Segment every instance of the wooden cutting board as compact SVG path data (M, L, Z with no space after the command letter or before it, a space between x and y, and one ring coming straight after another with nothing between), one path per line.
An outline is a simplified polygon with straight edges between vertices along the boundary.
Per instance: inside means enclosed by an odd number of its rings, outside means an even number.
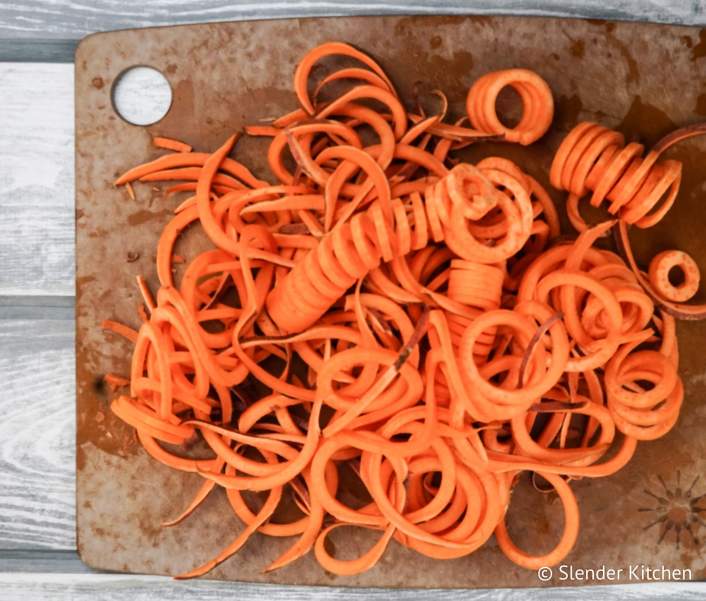
M296 61L312 46L330 39L349 41L378 58L406 99L416 83L447 92L453 115L461 116L466 92L472 81L489 70L519 66L536 70L550 83L558 106L552 132L531 148L503 145L480 145L465 156L470 160L496 153L515 159L544 183L552 155L563 135L580 120L594 119L650 144L673 127L705 118L706 112L706 30L660 25L519 17L365 17L225 23L122 31L91 36L82 42L76 54L77 379L77 527L79 552L85 563L100 569L157 574L176 574L202 563L230 542L240 527L219 490L194 515L177 527L162 530L159 522L181 511L200 482L197 476L176 473L150 460L135 442L132 432L109 413L110 394L100 380L106 372L128 373L130 345L99 330L100 320L110 317L137 326L138 293L133 278L142 273L154 284L156 238L179 200L165 198L161 188L138 184L135 202L111 184L116 174L156 156L149 134L176 136L203 150L214 150L231 133L261 119L276 116L296 107L290 84ZM632 462L614 477L573 483L581 508L582 525L579 541L565 563L584 568L644 566L691 569L694 580L705 578L706 496L706 478L699 479L706 466L706 363L704 356L706 322L680 324L681 370L686 386L686 402L677 428L662 440L641 444ZM539 585L536 574L513 566L498 550L493 540L472 556L452 561L434 562L392 543L380 564L367 573L343 580L323 571L310 556L270 575L261 570L292 542L257 536L237 556L211 572L213 578L284 583L398 587L490 587ZM706 268L702 177L706 144L689 142L672 153L685 164L685 179L676 208L660 226L637 238L636 249L643 258L667 247L687 250ZM172 108L162 121L148 128L130 125L117 116L111 104L111 86L122 70L135 65L151 65L166 74L174 93ZM515 490L510 511L511 533L519 545L531 551L545 551L559 537L562 505L553 496L535 493L525 478ZM370 534L349 529L333 540L340 558L357 555L371 543ZM263 142L247 140L237 146L238 158L266 177ZM591 583L554 578L550 584ZM564 196L552 192L560 208ZM630 580L626 569L620 581Z

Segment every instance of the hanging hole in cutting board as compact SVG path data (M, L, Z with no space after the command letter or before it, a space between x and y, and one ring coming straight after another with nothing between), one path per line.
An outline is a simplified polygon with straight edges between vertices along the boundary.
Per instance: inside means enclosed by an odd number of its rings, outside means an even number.
M153 124L159 121L166 115L170 108L173 96L171 87L165 76L158 70L152 67L142 66L135 66L124 70L116 79L112 87L111 96L113 107L117 114L125 121L134 125L144 126Z

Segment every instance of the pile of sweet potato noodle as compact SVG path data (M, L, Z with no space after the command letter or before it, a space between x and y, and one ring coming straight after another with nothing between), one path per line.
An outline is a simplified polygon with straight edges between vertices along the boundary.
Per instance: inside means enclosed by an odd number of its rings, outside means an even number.
M572 550L579 531L579 508L569 481L610 476L629 462L639 442L663 437L677 422L683 398L674 317L702 318L704 308L670 301L664 271L686 263L683 254L659 258L648 275L639 270L629 246L627 226L649 227L663 217L677 197L682 164L658 156L674 142L694 134L693 128L675 133L643 158L643 147L597 124L580 123L560 145L548 177L554 187L569 191L569 215L580 232L574 240L562 236L554 202L540 183L511 161L491 155L475 164L459 162L454 151L489 140L529 145L547 133L554 115L551 89L538 74L521 68L485 74L469 88L464 119L448 121L446 96L437 91L439 110L432 114L405 104L380 66L364 53L344 43L326 43L308 52L293 75L298 109L271 122L246 128L245 135L270 137L267 158L273 180L264 182L231 156L238 137L233 135L213 153L195 152L184 142L160 137L153 142L168 153L128 171L116 181L134 195L130 182L171 182L167 194L187 194L159 238L155 263L159 287L154 296L143 278L137 278L144 300L139 331L109 320L102 326L134 341L130 374L107 376L113 388L130 388L112 401L112 411L134 429L143 447L156 461L204 479L194 499L166 528L188 517L214 488L221 487L243 527L230 545L182 577L202 575L237 552L253 534L292 538L292 545L263 569L276 570L311 552L326 571L349 576L373 568L393 539L423 555L442 560L470 555L493 536L508 559L530 570L558 563ZM536 556L515 546L508 533L506 518L514 485L523 471L559 496L555 519L564 526L559 541L539 541L548 552ZM358 558L333 557L326 542L332 531L342 527L373 530L377 541ZM498 93L509 85L519 94L523 112L515 127L505 126L496 112ZM212 248L185 259L174 254L176 241L186 228L199 228ZM612 219L589 227L578 214L578 201L589 194L594 207L607 203ZM313 66L343 56L350 64L314 78ZM368 501L352 504L342 482L356 478ZM617 229L627 261L598 242ZM272 518L285 498L300 509L293 521ZM209 449L209 458L194 458L194 445ZM691 288L699 269L689 263Z

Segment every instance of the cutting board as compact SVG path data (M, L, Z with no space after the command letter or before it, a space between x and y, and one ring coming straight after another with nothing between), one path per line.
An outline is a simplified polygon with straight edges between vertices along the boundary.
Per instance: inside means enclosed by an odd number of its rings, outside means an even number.
M174 472L149 459L136 443L132 432L109 413L110 392L101 381L105 372L128 373L130 345L100 330L100 321L109 317L137 327L135 275L144 274L154 287L156 237L180 199L166 199L160 186L136 185L136 201L111 184L119 173L158 154L150 144L151 133L181 138L201 150L213 150L242 126L296 108L290 84L296 62L312 46L330 39L349 41L377 58L405 98L411 98L414 85L443 89L451 101L451 116L461 116L468 85L487 71L517 66L535 69L549 82L556 99L556 117L549 135L530 148L498 144L479 145L463 156L469 161L495 153L512 158L546 184L551 157L562 136L580 120L597 120L649 145L673 127L703 119L706 114L706 30L660 25L544 18L485 17L377 17L286 20L211 24L121 31L90 36L81 43L76 55L77 431L77 531L80 556L91 567L125 572L176 574L202 563L235 538L240 527L219 490L192 516L178 527L163 529L159 522L182 511L201 478ZM699 479L706 465L706 364L704 357L706 323L680 323L681 371L686 387L686 401L676 429L659 441L641 444L632 462L614 477L573 482L583 519L579 540L565 563L584 568L627 568L635 564L691 569L693 579L705 578L706 478ZM239 554L210 573L212 578L302 584L402 587L492 587L540 585L536 573L513 566L499 551L493 539L473 556L451 561L432 561L392 543L383 559L369 573L341 579L323 571L309 556L273 574L261 570L292 542L256 535ZM702 176L706 143L686 143L671 154L685 163L685 178L676 208L660 226L636 238L636 250L643 259L664 248L681 248L693 254L706 270ZM127 124L113 111L110 88L120 73L133 65L149 65L163 72L173 89L173 105L162 121L147 128ZM559 538L562 506L553 495L536 493L525 476L514 491L510 513L511 534L519 545L530 551L546 551ZM345 528L333 541L338 558L358 555L372 542L371 534ZM237 157L267 178L263 141L246 140L237 146ZM557 575L549 584L586 584L593 580L562 580ZM563 211L563 195L551 191ZM631 580L626 569L617 581Z

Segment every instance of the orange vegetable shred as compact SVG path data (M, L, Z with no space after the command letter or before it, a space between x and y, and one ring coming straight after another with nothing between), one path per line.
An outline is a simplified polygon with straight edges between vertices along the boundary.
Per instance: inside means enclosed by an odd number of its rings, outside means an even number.
M201 576L242 548L254 533L293 539L290 547L263 569L277 570L312 552L325 571L349 576L373 568L393 541L434 559L468 556L493 537L509 560L530 569L557 564L570 553L579 535L579 505L569 482L612 475L630 461L639 442L662 437L677 421L683 400L674 314L697 318L700 310L684 303L699 289L698 271L689 256L674 250L656 257L647 275L638 269L626 238L628 226L650 227L664 216L678 196L682 163L658 158L669 145L704 130L674 134L651 151L596 123L581 123L561 142L547 178L554 187L568 192L567 210L580 235L572 241L562 237L555 203L538 179L507 159L490 155L474 164L459 160L456 151L487 139L529 145L549 131L555 109L550 86L535 72L516 68L485 74L468 90L467 117L447 123L448 99L438 90L439 113L409 110L383 69L373 58L346 43L328 42L308 52L295 71L293 89L299 108L268 123L253 124L245 133L271 139L266 157L272 181L263 180L232 156L239 135L231 136L215 152L194 152L189 145L168 138L154 137L156 147L173 151L127 171L115 183L172 182L166 196L183 193L156 246L156 281L136 280L144 305L138 331L110 320L101 325L134 343L129 379L108 374L106 382L123 390L112 402L113 413L134 428L147 454L173 469L198 474L204 482L182 513L164 522L164 528L185 520L215 488L224 488L233 511L245 526L228 546L179 577ZM550 551L537 557L516 547L507 532L507 514L515 484L523 473L540 476L559 496L564 531ZM335 558L325 543L334 530L346 527L376 531L376 543L356 559ZM495 101L505 86L512 86L522 101L522 115L514 128L502 124ZM173 253L180 235L193 227L209 238L210 248L184 258ZM358 508L345 503L343 467L369 494L368 503ZM588 196L593 206L608 205L609 219L591 227L579 216L579 200ZM293 499L300 513L289 521L273 518L284 498ZM597 243L617 228L626 259ZM318 77L330 57L344 58L350 64ZM674 287L667 276L674 266L683 270L685 283ZM243 491L261 492L263 501L255 509Z

